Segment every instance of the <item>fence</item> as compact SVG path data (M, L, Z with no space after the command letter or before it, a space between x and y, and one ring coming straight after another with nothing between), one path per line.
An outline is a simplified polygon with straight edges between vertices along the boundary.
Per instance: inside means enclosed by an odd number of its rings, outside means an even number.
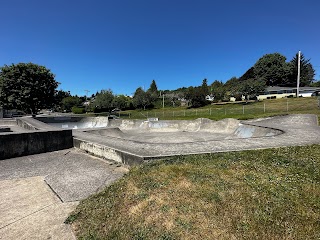
M212 105L209 107L198 109L194 109L174 110L160 109L148 111L149 110L143 111L120 112L116 115L122 118L143 119L150 118L169 119L198 118L205 117L207 118L218 119L230 117L241 118L245 119L254 116L263 116L275 114L306 113L315 113L319 112L318 101L315 97L311 99L297 101L297 99L292 99L285 101L277 101L267 102L269 101L254 103L248 103L216 105Z

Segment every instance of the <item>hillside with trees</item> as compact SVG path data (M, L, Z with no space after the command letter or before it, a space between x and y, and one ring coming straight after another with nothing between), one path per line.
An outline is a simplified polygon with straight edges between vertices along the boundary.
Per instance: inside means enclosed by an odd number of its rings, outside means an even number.
M298 68L298 54L294 55L292 59L288 61L286 57L278 52L264 55L260 58L240 77L232 77L224 83L220 80L214 80L210 85L205 77L199 86L186 86L173 90L159 90L155 79L151 81L150 86L147 90L141 87L137 87L132 97L114 94L111 89L103 90L100 91L90 97L84 96L71 96L70 91L56 90L59 84L55 79L55 75L46 67L31 63L25 63L13 64L9 66L6 65L0 68L0 105L6 109L15 109L22 110L28 113L36 113L39 109L46 108L51 108L57 111L63 111L68 112L76 109L81 112L110 112L114 110L140 109L143 110L168 106L174 107L182 105L194 108L201 107L211 103L207 98L214 102L229 101L231 96L238 100L242 100L244 95L246 100L253 99L260 93L265 91L266 87L271 86L296 87ZM320 86L319 82L314 82L315 72L310 59L307 59L302 53L300 64L301 68L300 77L300 86Z

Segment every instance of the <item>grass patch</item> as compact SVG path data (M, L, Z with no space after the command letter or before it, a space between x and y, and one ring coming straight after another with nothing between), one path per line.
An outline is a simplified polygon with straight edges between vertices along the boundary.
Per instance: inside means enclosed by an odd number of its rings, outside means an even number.
M79 239L320 239L320 145L311 146L294 147L201 155L195 156L175 157L132 168L128 174L120 180L99 193L81 202L77 208L68 219L72 224Z
M243 103L235 103L208 105L204 107L195 109L188 109L185 107L167 107L163 109L141 110L122 111L118 115L122 118L143 119L156 117L162 120L189 120L199 118L208 118L214 120L220 120L226 118L234 118L242 120L267 117L271 116L287 114L307 114L305 113L320 115L318 104L318 99L315 97L310 97L306 98L285 98L281 99L265 100L261 102L251 102L247 104Z

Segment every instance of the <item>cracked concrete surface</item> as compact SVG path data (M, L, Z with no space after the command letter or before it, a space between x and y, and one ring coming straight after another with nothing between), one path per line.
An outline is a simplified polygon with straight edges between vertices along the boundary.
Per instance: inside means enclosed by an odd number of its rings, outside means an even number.
M75 149L68 149L59 151L4 160L0 161L0 239L74 239L72 232L63 222L67 216L75 207L79 201L98 191L107 185L122 177L127 170L113 162L108 162L83 153ZM269 136L232 139L225 138L220 140L188 141L181 143L166 143L166 134L157 136L158 142L149 141L145 142L111 136L107 137L94 134L89 134L82 131L74 131L74 137L92 143L94 147L101 147L110 152L118 152L119 156L128 153L139 157L144 160L151 160L158 157L180 155L207 153L290 146L314 144L320 144L320 130L316 115L288 115L264 119L244 121L240 124L248 126L256 126L264 132L263 128L273 129L282 133ZM51 128L47 124L33 121L45 128ZM174 140L176 133L170 133ZM143 139L142 135L138 136Z
M128 170L120 166L115 165L111 162L108 162L83 153L75 149L65 150L4 160L0 161L0 239L76 239L68 225L64 224L64 221L72 210L77 206L79 200L83 199L96 192L123 176Z

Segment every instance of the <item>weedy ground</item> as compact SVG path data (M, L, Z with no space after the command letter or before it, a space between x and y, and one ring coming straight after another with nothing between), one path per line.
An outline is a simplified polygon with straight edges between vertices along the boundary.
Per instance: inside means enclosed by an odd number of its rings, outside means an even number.
M77 208L65 222L71 223L78 239L191 239L320 239L320 144L311 146L293 147L191 156L179 157L174 157L132 168L122 179L108 187L103 191L82 201Z

